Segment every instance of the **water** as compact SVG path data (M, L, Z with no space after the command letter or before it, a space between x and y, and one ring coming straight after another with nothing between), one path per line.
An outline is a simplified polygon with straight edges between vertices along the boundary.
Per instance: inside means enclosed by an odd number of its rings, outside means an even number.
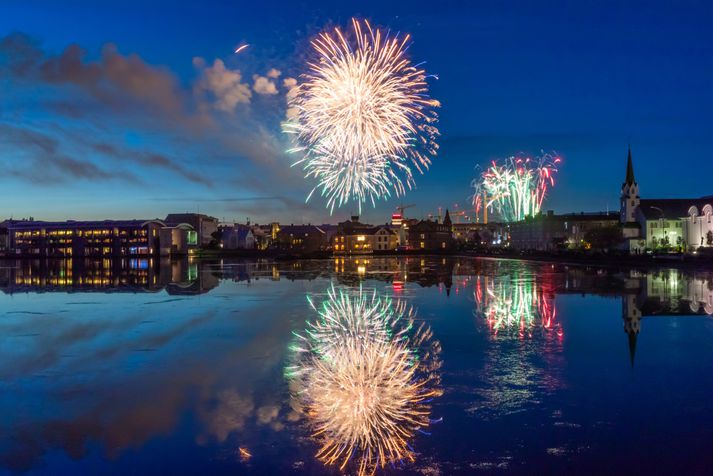
M313 434L315 420L304 413L310 402L328 422L333 415L319 407L323 393L301 391L288 368L298 362L309 362L310 353L295 351L308 324L319 318L306 296L319 308L331 286L352 300L358 295L397 299L413 307L417 326L406 331L412 338L419 324L430 327L432 336L419 345L408 343L431 366L400 382L407 387L420 379L435 392L427 402L404 407L409 411L426 409L429 425L416 431L406 426L407 444L401 451L404 460L377 470L377 474L709 474L713 458L713 282L711 274L674 271L603 270L498 260L438 258L377 258L277 263L266 261L207 263L135 261L123 263L0 263L0 297L0 474L341 474L336 466L325 466L315 455L325 442ZM355 475L364 456L354 451L343 472ZM314 367L300 365L306 382L318 382Z

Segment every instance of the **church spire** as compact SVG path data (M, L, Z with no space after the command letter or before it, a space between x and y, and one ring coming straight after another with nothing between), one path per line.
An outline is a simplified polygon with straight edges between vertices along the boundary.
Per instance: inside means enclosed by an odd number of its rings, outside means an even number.
M627 185L631 185L635 183L635 179L632 158L631 152L631 148L629 145L628 152L627 168L625 184Z

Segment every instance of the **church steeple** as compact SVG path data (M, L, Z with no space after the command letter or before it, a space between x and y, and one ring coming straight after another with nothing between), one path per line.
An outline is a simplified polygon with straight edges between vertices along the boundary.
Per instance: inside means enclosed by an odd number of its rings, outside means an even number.
M625 185L632 185L636 183L634 173L632 158L630 145L628 149L628 154L627 167Z
M635 211L640 202L639 195L639 188L635 178L631 150L631 146L628 147L627 166L626 177L621 189L620 214L620 222L623 224L635 222ZM629 236L629 238L633 238L633 236Z

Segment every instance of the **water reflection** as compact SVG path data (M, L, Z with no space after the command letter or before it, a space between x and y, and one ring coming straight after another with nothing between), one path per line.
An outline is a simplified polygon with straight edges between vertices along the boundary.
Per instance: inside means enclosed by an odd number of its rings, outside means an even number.
M478 318L484 319L493 334L515 332L521 338L527 337L532 338L534 330L540 330L544 332L554 332L559 338L563 337L563 332L560 325L556 321L556 312L554 290L552 282L542 282L533 276L526 276L519 274L499 276L476 276L474 285L475 313Z
M218 286L218 276L210 273L200 273L198 261L186 259L180 260L156 259L51 260L28 260L4 261L0 267L0 289L7 294L34 292L100 292L104 293L125 292L158 292L165 289L169 294L200 294L205 293Z
M375 290L370 293L360 288L354 294L331 287L322 303L309 302L319 317L309 323L304 333L299 335L294 347L296 363L286 370L292 386L296 409L306 416L313 436L320 444L316 457L327 465L337 464L342 471L352 459L358 475L373 474L377 469L405 461L415 461L416 454L410 445L417 432L423 432L430 424L431 400L441 394L438 375L440 347L427 326L415 324L413 310L401 301L392 302L388 297L380 297Z
M642 327L642 318L649 317L673 317L680 316L713 315L713 276L706 272L695 272L687 273L673 269L665 269L644 273L633 271L628 273L624 279L624 287L627 292L622 298L622 313L624 321L624 329L628 337L630 362L633 367L635 361L637 340Z
M539 412L558 416L556 432L588 424L587 415L599 412L598 419L617 431L627 431L606 412L638 389L651 397L634 401L660 403L652 375L668 364L667 375L691 386L679 391L696 402L678 425L708 417L696 396L710 388L704 345L690 345L710 336L711 326L683 326L679 322L706 322L713 309L713 275L708 272L601 270L560 265L436 257L368 258L283 262L253 260L201 262L191 261L60 262L2 261L0 269L0 470L31 471L46 465L48 473L107 474L120 462L142 474L157 450L173 456L162 461L161 472L172 474L283 474L289 472L334 474L322 464L344 465L344 471L370 473L381 466L416 459L416 464L402 467L404 473L435 471L433 461L449 451L452 464L440 474L468 473L472 448L503 442L490 454L511 455L530 443L528 431L552 447L551 420L515 420ZM303 336L289 384L283 377L294 331ZM640 332L659 338L655 344L639 340L639 361L649 363L631 371L626 353L627 339L633 364ZM319 316L304 303L304 293L322 293L333 284L337 290L313 302ZM395 301L418 306L420 317L427 318L435 334L420 326L407 307ZM418 438L435 416L446 422L433 428L439 438ZM340 318L350 307L370 317L363 322ZM644 422L647 406L627 409ZM664 353L667 359L647 360L645 350ZM677 340L665 340L676 322ZM577 414L589 398L597 403ZM672 322L665 329L651 321ZM691 368L697 369L693 378L684 380ZM586 294L607 298L582 300Z

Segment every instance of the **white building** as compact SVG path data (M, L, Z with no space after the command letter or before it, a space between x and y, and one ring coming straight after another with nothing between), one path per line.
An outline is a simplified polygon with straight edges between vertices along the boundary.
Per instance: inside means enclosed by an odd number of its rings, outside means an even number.
M639 186L635 179L630 148L628 154L626 178L621 190L620 219L627 249L634 254L649 249L671 248L691 252L701 247L713 247L713 224L711 218L713 214L713 196L701 198L679 199L641 199L639 195Z

